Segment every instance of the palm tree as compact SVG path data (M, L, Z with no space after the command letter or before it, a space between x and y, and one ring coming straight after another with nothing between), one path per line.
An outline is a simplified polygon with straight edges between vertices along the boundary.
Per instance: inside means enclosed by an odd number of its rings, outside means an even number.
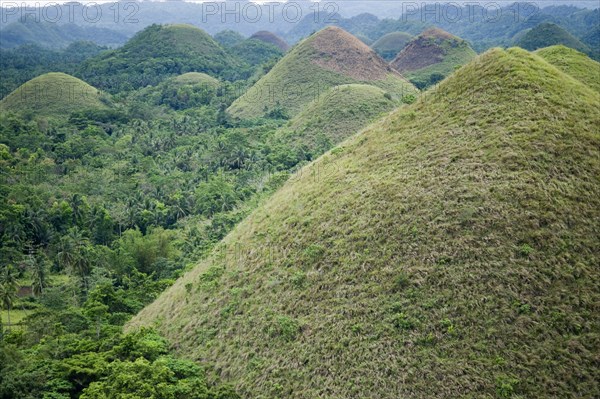
M32 281L32 291L34 296L40 296L48 285L47 278L47 273L46 266L43 261L38 260L33 254L30 254L27 263L31 271Z
M18 286L16 274L12 265L7 265L4 269L0 278L0 303L3 309L5 308L7 312L8 329L10 330L11 323L10 316L10 312L15 299L16 299Z
M79 228L75 227L70 229L68 234L60 239L60 250L57 255L59 264L67 269L80 278L83 286L84 292L87 292L88 287L87 280L91 267L93 251L88 238L84 236Z

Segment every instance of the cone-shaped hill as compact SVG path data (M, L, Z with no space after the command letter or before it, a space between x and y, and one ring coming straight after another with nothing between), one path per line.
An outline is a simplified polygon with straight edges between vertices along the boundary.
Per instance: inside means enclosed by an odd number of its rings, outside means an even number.
M184 276L133 319L127 327L156 326L186 356L200 360L237 387L243 398L327 398L594 397L598 391L597 361L600 291L600 207L599 108L592 90L535 55L520 49L492 49L461 69L411 105L399 109L302 170L226 237L213 254Z
M427 30L408 43L390 64L419 88L425 88L440 81L459 67L467 63L477 55L466 41L437 28Z
M281 38L273 33L268 31L258 31L251 36L250 39L260 40L261 41L278 47L281 51L285 52L289 49L289 45Z
M586 55L576 50L560 45L558 45L538 50L534 52L559 69L574 77L600 93L600 63L591 59Z
M589 52L591 49L563 28L555 24L547 22L544 22L529 30L516 43L516 45L523 48L531 51L555 45L563 45L577 50L583 52Z
M389 61L393 60L405 47L413 38L411 34L404 32L392 32L383 36L374 42L371 46L384 60Z
M334 145L355 134L379 116L388 113L399 105L384 90L374 86L363 84L349 84L334 87L311 102L285 126L279 129L273 138L283 145L290 147L295 154L299 152L308 159L313 159L316 155L320 155Z
M53 72L41 75L25 83L0 101L0 112L29 113L35 116L66 118L73 112L94 109L108 109L109 100L98 89L75 77L62 73Z
M220 74L227 68L234 68L237 62L224 51L212 37L202 30L193 25L152 25L138 33L121 48L103 53L85 62L80 71L81 76L94 85L113 92L125 91L156 84L168 77L189 72L200 72L216 75Z
M343 84L366 83L382 88L395 97L400 98L407 94L416 92L415 88L390 67L371 49L352 35L337 27L328 27L312 35L297 45L264 76L252 87L229 107L229 112L234 116L240 118L255 118L280 108L292 116L299 112L303 106L332 87Z

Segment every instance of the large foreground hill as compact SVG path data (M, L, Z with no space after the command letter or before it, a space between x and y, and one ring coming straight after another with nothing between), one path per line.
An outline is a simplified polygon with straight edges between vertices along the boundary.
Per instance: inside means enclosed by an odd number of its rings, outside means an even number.
M153 324L176 344L183 355L208 363L217 374L234 383L245 398L593 398L599 393L598 371L600 280L600 132L600 111L595 92L537 56L520 49L493 49L471 62L410 106L401 108L310 165L226 237L214 254L180 279L132 321L129 328Z

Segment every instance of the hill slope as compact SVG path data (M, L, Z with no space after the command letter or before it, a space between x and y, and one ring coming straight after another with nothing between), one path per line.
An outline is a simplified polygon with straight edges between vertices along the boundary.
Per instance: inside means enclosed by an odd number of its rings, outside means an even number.
M389 61L393 60L405 47L413 38L411 34L403 32L392 32L383 36L373 43L371 46L384 60Z
M461 69L411 106L404 107L306 168L226 237L214 254L180 279L155 302L138 314L128 326L154 325L176 343L182 354L212 364L215 372L235 383L245 398L316 398L593 397L598 392L597 359L600 323L596 315L600 299L599 242L600 196L599 111L594 92L538 57L520 49L493 49Z
M436 83L452 73L458 67L467 63L477 55L467 42L440 29L434 28L427 30L411 41L396 57L390 64L420 89Z
M106 103L102 101L103 96L100 91L81 80L66 74L53 72L39 76L25 83L0 101L0 112L30 113L36 116L68 117L72 112L90 109L100 109L107 108Z
M79 41L91 41L97 44L102 45L115 46L123 44L127 41L127 37L121 33L104 28L100 28L96 27L91 24L80 26L72 23L62 24L42 22L35 22L29 19L24 22L20 21L11 23L1 29L0 34L0 48L13 48L25 44L34 44L49 48L65 48L70 44Z
M252 39L259 40L277 47L283 52L285 52L289 49L289 45L281 38L273 33L266 31L259 31L255 33L249 38Z
M364 84L348 84L334 87L311 102L285 126L279 129L274 135L274 139L282 144L292 148L294 152L300 151L310 160L328 150L334 145L355 134L377 117L389 112L399 104L387 96L385 91L377 87Z
M225 69L235 68L236 62L204 31L190 25L152 25L137 34L122 47L113 51L107 52L85 62L80 71L81 76L88 81L98 87L114 92L125 91L156 84L168 77L188 72L200 72L216 75L223 73Z
M523 48L531 51L555 45L563 45L577 50L583 52L589 52L590 48L584 44L578 39L561 27L555 24L547 22L544 22L531 29L516 42L516 45Z
M341 84L366 83L380 87L399 98L408 93L416 93L414 87L393 70L372 50L359 40L342 29L335 27L328 27L312 35L296 46L247 92L233 103L228 110L234 116L240 118L254 118L280 108L292 116L299 112L303 106L330 88Z
M591 59L586 55L576 50L561 45L557 45L537 50L535 53L543 58L548 62L564 72L572 76L600 93L600 63Z

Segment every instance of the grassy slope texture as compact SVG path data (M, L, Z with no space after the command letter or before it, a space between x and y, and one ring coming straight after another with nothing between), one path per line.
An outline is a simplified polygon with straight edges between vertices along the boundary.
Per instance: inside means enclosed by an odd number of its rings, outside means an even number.
M520 38L516 44L518 46L531 51L555 45L563 45L586 53L590 52L590 48L583 43L564 29L556 24L545 22L528 31L525 35Z
M392 32L383 36L373 43L371 46L384 60L389 61L393 60L405 47L414 37L408 33L402 32Z
M584 83L598 92L600 92L600 63L591 59L586 55L576 50L561 45L557 45L537 50L536 54L540 56L559 69Z
M29 113L36 116L68 117L72 112L90 109L102 109L107 108L100 91L81 80L63 73L48 73L30 80L19 87L0 102L0 112Z
M282 51L285 52L289 49L289 45L281 38L273 33L266 31L259 31L255 33L249 38L252 39L259 40L277 47Z
M600 110L593 91L540 58L521 49L491 49L408 107L403 107L307 167L227 236L214 255L194 268L132 320L129 328L153 324L177 344L182 354L210 363L219 374L235 383L245 398L313 399L318 398L592 398L600 391L597 375L597 349L600 342L598 307L600 300L600 157Z
M152 25L137 34L121 48L107 52L87 61L81 69L81 74L86 80L95 85L113 92L135 89L149 85L155 85L167 77L193 71L216 75L221 73L227 68L235 66L235 62L225 52L211 37L201 29L188 25Z
M305 152L311 160L314 154L320 154L334 145L355 134L378 116L389 112L399 104L389 97L384 90L374 86L363 84L350 84L333 87L317 99L311 102L285 126L276 131L274 138L284 144Z
M233 116L244 119L254 118L268 113L276 109L282 109L293 117L303 106L332 87L343 84L358 83L367 83L382 88L398 98L402 98L406 94L416 92L415 88L387 65L374 51L352 35L337 27L328 27L312 35L296 46L266 75L230 106L229 111Z
M433 28L425 31L407 45L390 64L419 88L423 88L436 83L452 73L458 67L467 63L477 55L466 41L437 28Z

